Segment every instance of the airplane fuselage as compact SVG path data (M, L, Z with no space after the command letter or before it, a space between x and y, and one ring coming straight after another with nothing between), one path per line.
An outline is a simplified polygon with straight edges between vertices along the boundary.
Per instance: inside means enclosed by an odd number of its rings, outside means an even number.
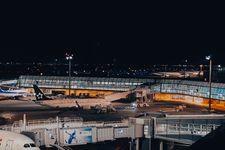
M39 148L35 146L34 141L27 137L27 136L20 134L8 131L0 130L0 150L40 150Z
M10 97L23 97L27 95L29 93L27 91L20 89L14 89L4 90L0 88L0 97L7 97L5 98Z

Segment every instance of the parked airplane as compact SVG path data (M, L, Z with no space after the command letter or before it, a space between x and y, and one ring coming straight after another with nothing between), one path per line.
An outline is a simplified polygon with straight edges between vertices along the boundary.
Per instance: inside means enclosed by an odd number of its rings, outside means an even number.
M29 93L24 89L18 88L0 87L0 98L3 99L8 98L19 99L20 97L24 97L28 95Z
M53 105L58 102L60 103L58 104L59 106L61 101L65 100L65 103L62 103L65 105L66 103L71 104L71 101L75 101L73 102L77 105L72 107L69 105L67 108L70 110L81 110L85 108L86 109L91 109L98 113L103 113L107 112L116 111L111 105L111 101L110 100L100 99L96 99L98 100L91 98L93 99L54 99L51 97L46 96L40 89L35 83L33 86L35 94L36 99L35 102L41 104L46 104L47 106L54 107ZM70 101L69 103L67 102ZM65 108L64 106L63 108Z
M153 75L164 77L175 77L179 78L184 77L184 73L182 72L156 72L158 73L153 73Z
M178 72L156 72L152 74L157 76L164 77L179 78L183 78L192 77L190 78L199 77L197 76L202 75L202 73L198 71L182 71Z
M35 146L34 141L32 140L28 137L24 135L8 131L0 130L0 150L40 150L39 148Z
M47 100L51 100L54 98L48 97L40 90L40 89L35 83L33 86L35 94L36 100L37 101Z

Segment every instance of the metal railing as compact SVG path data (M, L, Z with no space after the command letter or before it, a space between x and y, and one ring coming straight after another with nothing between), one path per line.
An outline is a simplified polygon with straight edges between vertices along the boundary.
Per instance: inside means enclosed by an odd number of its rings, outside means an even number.
M165 118L157 118L155 121L155 130L154 132L155 138L161 139L165 139L169 140L178 141L188 144L191 144L196 141L202 137L206 135L220 126L220 125L225 124L225 119L212 119L214 118L206 119L200 119L202 118L196 119L190 119L182 118L184 119Z

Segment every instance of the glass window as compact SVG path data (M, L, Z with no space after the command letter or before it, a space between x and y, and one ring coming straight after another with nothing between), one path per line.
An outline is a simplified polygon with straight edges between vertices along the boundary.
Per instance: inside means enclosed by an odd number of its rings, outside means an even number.
M26 148L31 146L28 144L24 144L25 149Z
M34 143L30 143L31 148L32 147L36 147Z

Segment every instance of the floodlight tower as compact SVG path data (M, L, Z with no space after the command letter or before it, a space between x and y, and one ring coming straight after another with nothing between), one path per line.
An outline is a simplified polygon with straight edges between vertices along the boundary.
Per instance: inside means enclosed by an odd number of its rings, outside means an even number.
M66 53L66 58L69 62L69 96L70 98L71 90L71 61L73 58L73 54L70 54Z
M211 85L212 71L212 60L211 56L206 56L206 60L209 60L209 102L208 111L210 114L211 110Z

